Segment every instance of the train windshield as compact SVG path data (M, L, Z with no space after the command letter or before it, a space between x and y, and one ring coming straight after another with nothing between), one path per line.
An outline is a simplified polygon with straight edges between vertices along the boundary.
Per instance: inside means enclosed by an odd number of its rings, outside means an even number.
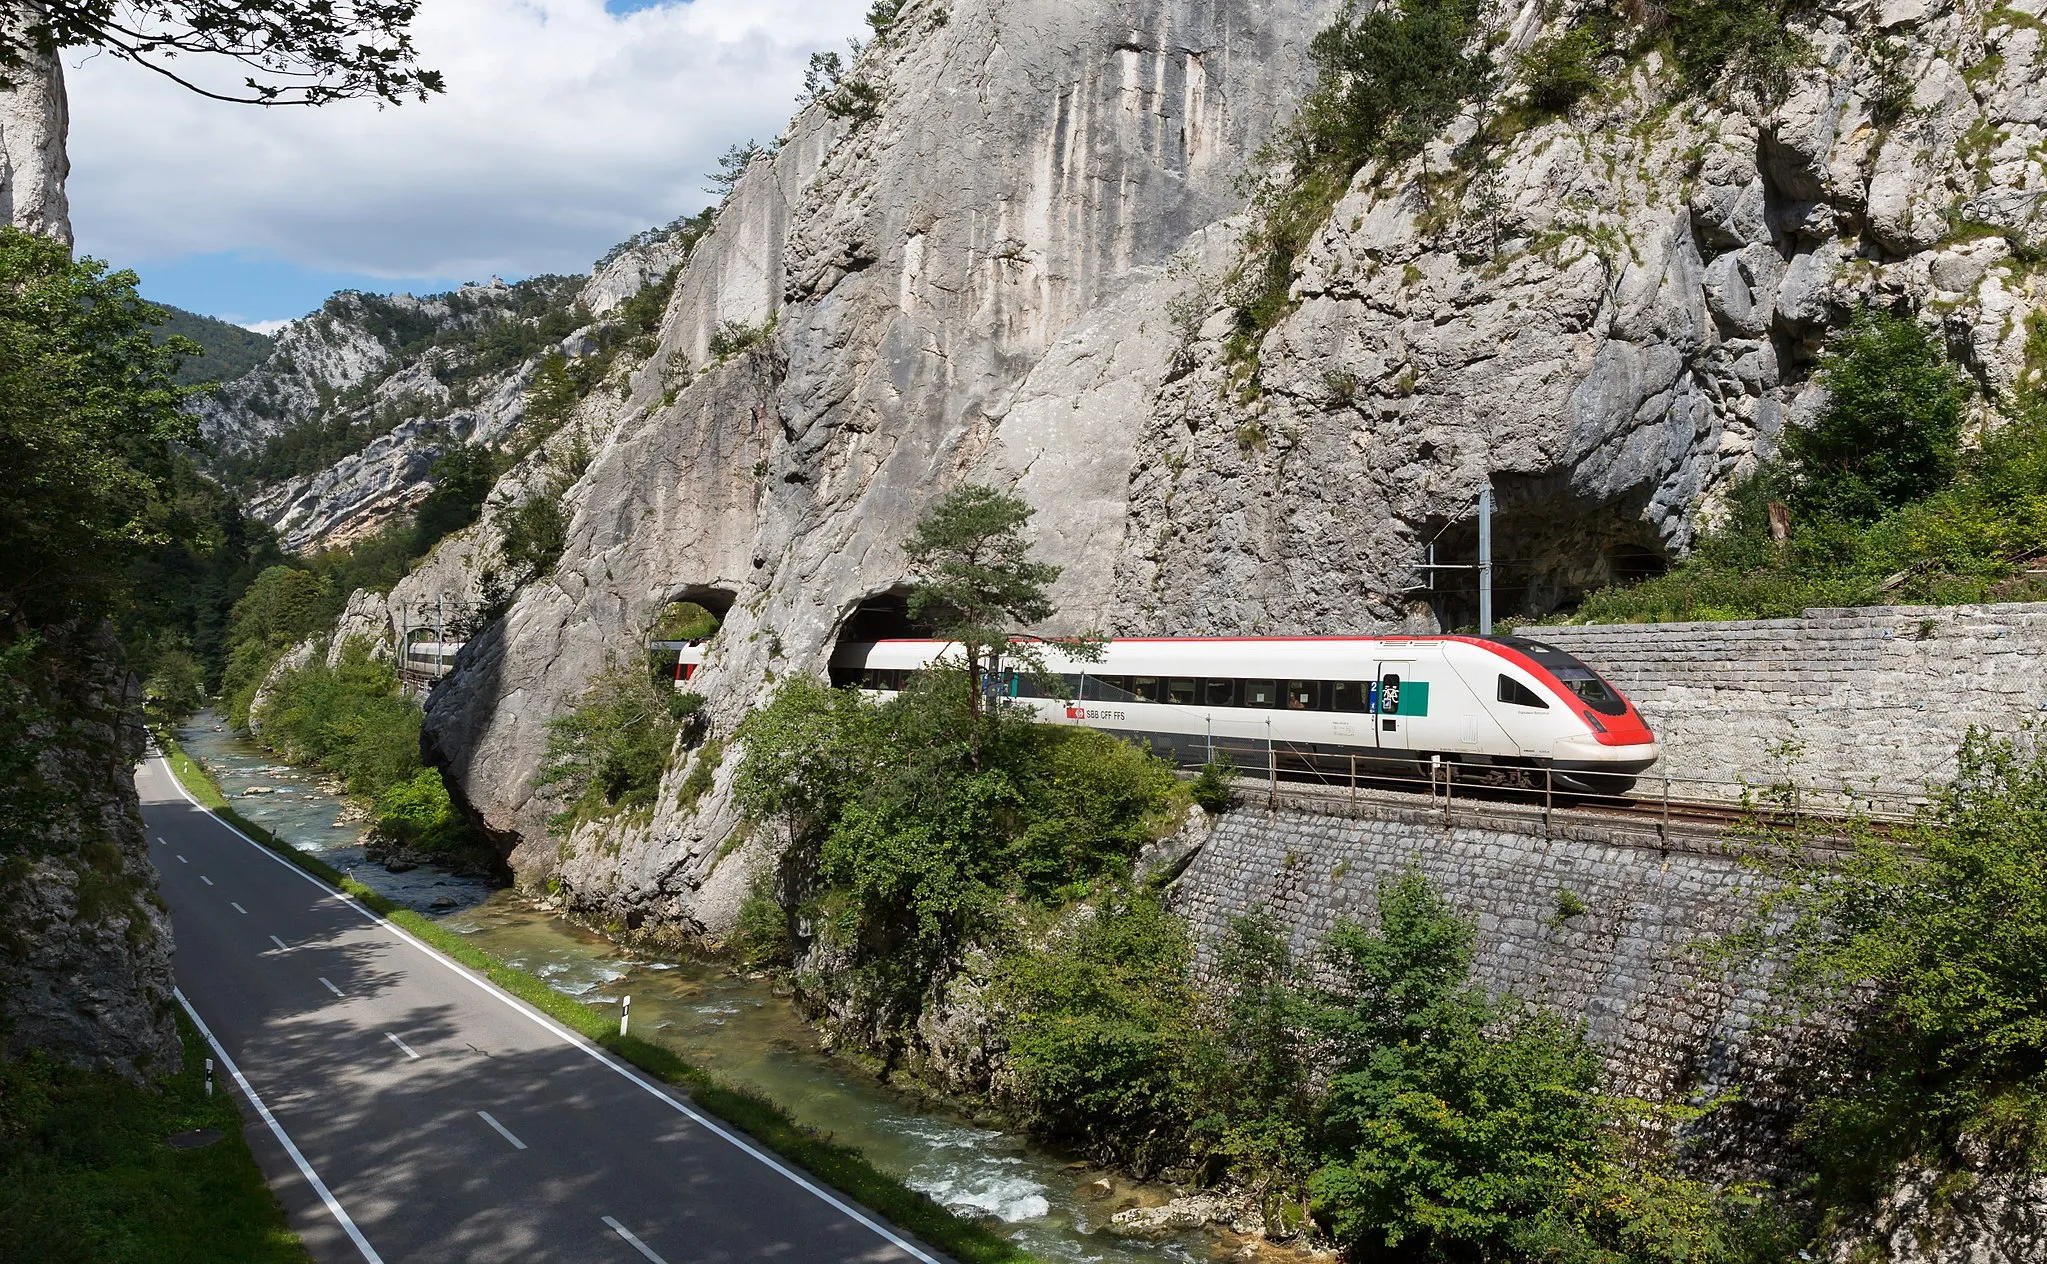
M1621 716L1627 713L1628 705L1624 697L1606 681L1575 657L1552 646L1518 637L1500 637L1494 639L1525 654L1553 676L1587 705L1600 713L1612 716Z

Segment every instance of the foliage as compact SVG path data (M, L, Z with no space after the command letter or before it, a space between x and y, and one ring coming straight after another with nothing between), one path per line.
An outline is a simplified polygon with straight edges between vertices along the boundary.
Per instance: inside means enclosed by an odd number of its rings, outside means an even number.
M371 657L366 641L354 637L343 645L336 666L329 668L323 655L313 655L303 667L279 673L251 720L265 742L291 761L315 765L342 775L353 795L374 800L390 789L409 781L419 766L418 751L421 711L414 703L398 695L396 673L390 663Z
M761 145L750 138L745 144L733 144L718 160L718 171L706 177L712 182L709 191L715 194L721 202L729 197L754 161L765 153Z
M570 516L563 499L587 465L591 454L579 430L567 447L551 455L537 487L531 488L525 498L504 511L500 520L500 551L508 565L527 581L552 573L566 545Z
M346 877L315 856L301 851L232 811L204 771L171 742L167 743L170 767L196 799L254 841L334 887L440 953L486 977L494 985L667 1084L686 1089L690 1103L730 1123L771 1150L963 1264L1030 1264L1033 1258L1000 1235L953 1212L874 1167L861 1153L797 1122L786 1109L756 1093L735 1088L665 1046L636 1035L621 1035L616 1018L561 992L533 974L491 956L431 918L392 904L369 888Z
M200 95L220 101L265 105L315 105L363 97L394 106L409 98L424 101L445 89L441 73L418 66L410 31L419 0L271 0L225 5L176 0L135 7L118 7L91 0L44 0L25 12L25 20L0 27L0 85L14 81L38 59L64 48L88 47L134 63ZM230 74L243 74L243 96L210 89L172 70L180 57L214 58L233 64Z
M168 494L174 479L173 443L192 441L195 421L180 407L194 390L174 383L180 359L198 349L180 337L158 342L151 328L164 314L138 300L133 272L111 272L94 259L72 260L66 244L0 225L0 471L7 493L0 503L0 623L30 624L110 613L120 598L127 569L155 542L151 511Z
M1042 651L1020 635L1022 627L1046 620L1054 611L1045 589L1057 579L1061 568L1031 561L1024 530L1035 511L1022 499L985 486L966 483L946 495L917 524L905 547L915 581L907 602L909 618L928 622L937 638L959 646L963 671L959 678L968 713L978 726L1000 657L1005 654L1033 671L1042 668ZM980 736L977 730L968 736L977 760Z
M310 1259L287 1224L248 1148L232 1093L204 1091L208 1049L181 1012L176 1017L183 1044L183 1070L147 1086L131 1084L112 1072L76 1069L41 1055L0 1063L0 1259L65 1264L208 1264L225 1259L255 1264L299 1264ZM217 1130L221 1139L199 1149L177 1150L164 1144L170 1134L202 1128Z
M1836 1193L1869 1197L1906 1158L1954 1161L1964 1136L1990 1145L2006 1163L2047 1161L2047 997L2038 984L2047 967L2047 759L2028 732L2021 741L1972 731L1957 753L1955 777L1911 826L1886 830L1856 827L1849 856L1809 857L1797 837L1763 819L1753 827L1758 857L1786 879L1758 915L1759 928L1775 920L1781 929L1756 932L1749 941L1782 959L1793 991L1813 1005L1848 1006L1860 1013L1860 1028L1846 1073L1819 1087L1799 1128Z
M1221 985L1198 1002L1184 1077L1190 1086L1191 1139L1209 1169L1238 1174L1255 1194L1267 1229L1281 1235L1300 1228L1305 1220L1301 1194L1314 1167L1319 1104L1313 1091L1309 1051L1302 1040L1311 1012L1306 987L1276 918L1263 911L1232 918L1221 942L1216 945L1215 974Z
M1152 896L1118 888L1107 891L1079 911L1075 925L1042 948L1004 957L991 983L991 1001L1007 1017L1002 1028L1009 1052L1008 1103L1032 1130L1148 1173L1178 1157L1184 1147L1188 1109L1181 1075L1188 997L1183 979L1191 956L1185 927Z
M1126 877L1136 849L1169 827L1176 801L1174 778L1165 762L1105 734L1002 716L992 726L968 708L959 672L940 669L886 702L869 702L855 690L832 690L810 677L790 677L738 730L746 751L733 781L737 801L754 819L783 818L799 847L798 871L815 871L816 890L796 894L831 907L836 941L852 948L863 974L899 1018L914 1017L929 980L949 973L967 945L996 931L1000 910L1017 897L1057 904L1084 892L1099 879Z
M1788 429L1783 446L1796 474L1790 505L1803 518L1829 517L1859 524L1872 521L1888 511L1941 490L1951 482L1958 467L1961 421L1970 390L1939 346L1912 319L1866 308L1833 341L1819 365L1817 377L1828 393L1827 404L1813 426Z
M1561 114L1600 86L1596 62L1609 49L1606 41L1590 26L1577 26L1539 40L1515 58L1516 68L1526 87L1530 104L1543 111Z
M711 335L707 347L709 354L721 363L743 353L763 340L770 327L766 325L750 325L740 321L722 321Z
M181 365L176 376L178 383L189 385L230 381L253 369L270 355L275 339L271 336L230 323L168 305L160 305L166 316L161 326L162 335L183 337L200 349Z
M156 655L143 685L145 715L152 726L175 724L197 712L205 703L205 670L198 658L182 646L174 645L163 649Z
M1663 33L1686 90L1701 96L1720 86L1748 93L1764 104L1774 105L1788 90L1792 73L1813 56L1809 43L1790 29L1788 21L1795 7L1794 0L1672 0L1665 8Z
M676 601L664 606L650 632L650 639L664 641L700 642L709 639L718 629L720 622L717 616L700 604L690 601Z
M545 763L534 785L563 805L550 820L551 829L564 833L588 817L651 809L680 731L673 692L657 686L644 671L624 666L614 657L607 660L606 669L591 681L572 710L549 721Z
M1311 1018L1332 1064L1324 1124L1329 1160L1309 1180L1317 1214L1349 1248L1399 1248L1422 1258L1497 1251L1544 1206L1554 1170L1591 1167L1598 1155L1592 1098L1599 1062L1580 1032L1542 1011L1516 1012L1493 1001L1470 981L1474 931L1412 870L1380 892L1377 929L1344 923L1332 932L1322 951L1336 981Z
M1192 801L1209 813L1219 813L1227 811L1234 806L1233 786L1238 774L1235 765L1224 759L1214 758L1203 765L1190 787Z
M495 454L487 446L449 441L429 469L435 485L415 510L411 556L424 556L443 538L476 522L499 471Z

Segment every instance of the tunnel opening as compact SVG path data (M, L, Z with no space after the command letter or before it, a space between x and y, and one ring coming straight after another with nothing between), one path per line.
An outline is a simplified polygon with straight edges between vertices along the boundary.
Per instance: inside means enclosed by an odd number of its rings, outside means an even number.
M1493 552L1493 607L1495 632L1514 622L1571 613L1592 592L1603 587L1635 583L1665 573L1671 564L1654 528L1641 517L1641 503L1633 499L1604 503L1589 501L1571 490L1567 474L1539 477L1500 475L1494 477ZM1444 631L1475 631L1479 615L1478 526L1475 509L1468 506L1460 517L1427 519L1417 526L1420 591ZM1437 570L1426 569L1431 542Z
M655 680L673 684L678 690L686 687L703 661L704 647L714 638L736 602L736 592L705 585L687 585L673 591L658 609L646 636L649 672Z
M864 598L857 603L844 619L832 647L830 676L834 686L850 683L859 675L858 668L849 669L840 662L845 647L885 640L927 638L934 634L930 623L912 618L908 609L908 587L897 587Z

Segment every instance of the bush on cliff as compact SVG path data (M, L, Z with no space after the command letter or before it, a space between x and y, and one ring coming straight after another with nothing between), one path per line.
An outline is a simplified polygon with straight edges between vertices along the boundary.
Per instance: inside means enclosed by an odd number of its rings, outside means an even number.
M581 821L622 812L651 812L684 722L702 700L651 679L647 671L612 659L588 686L572 710L550 721L545 762L534 786L563 806L550 819L550 830L564 835Z

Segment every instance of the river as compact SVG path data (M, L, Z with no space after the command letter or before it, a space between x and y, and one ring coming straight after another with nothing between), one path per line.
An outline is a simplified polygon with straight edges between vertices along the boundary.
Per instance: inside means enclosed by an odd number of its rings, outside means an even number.
M438 918L481 948L591 1005L616 1005L630 995L631 1027L740 1086L756 1089L784 1105L804 1124L862 1150L878 1167L963 1213L980 1217L1036 1255L1058 1261L1196 1261L1240 1252L1249 1243L1197 1231L1156 1243L1115 1238L1099 1229L1117 1209L1159 1205L1175 1191L1136 1183L898 1093L820 1048L814 1032L768 978L702 959L667 960L627 949L548 911L515 891L425 867L394 874L365 858L359 826L349 821L338 787L323 777L282 763L206 713L179 731L186 750L206 766L239 812L391 899Z

